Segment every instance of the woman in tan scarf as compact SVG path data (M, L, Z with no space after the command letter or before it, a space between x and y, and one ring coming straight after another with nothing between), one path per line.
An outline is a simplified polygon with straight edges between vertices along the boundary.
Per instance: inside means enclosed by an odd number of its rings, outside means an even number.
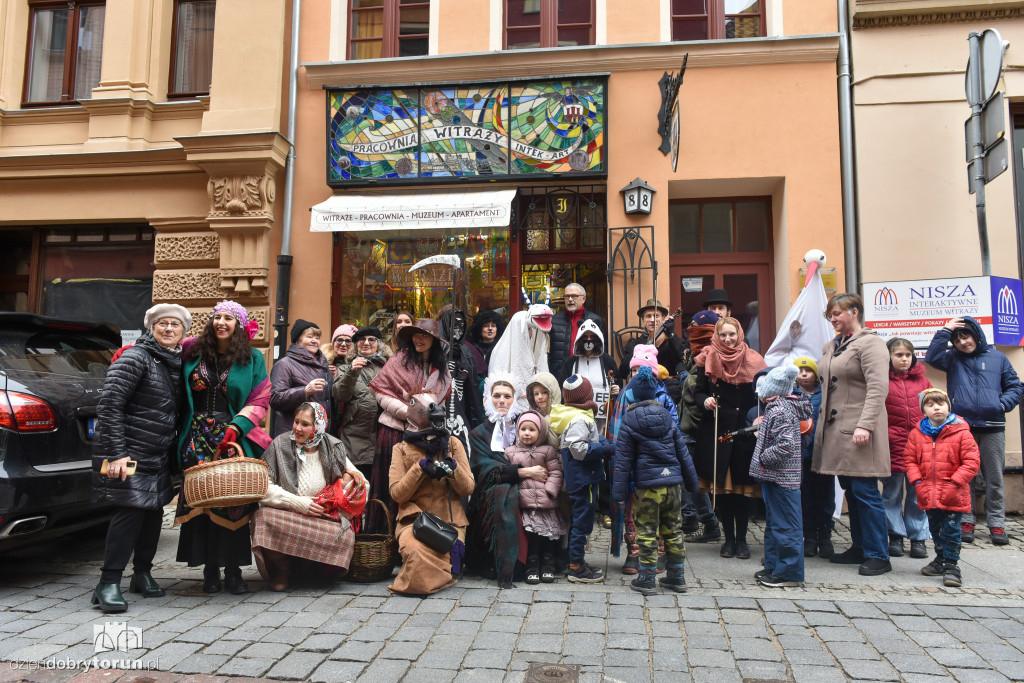
M697 427L695 463L703 488L716 493L718 518L722 522L725 539L720 556L750 559L750 551L745 539L750 511L750 498L757 494L760 486L748 475L755 439L739 437L717 444L717 458L714 449L718 437L747 426L747 414L757 403L753 382L756 373L765 367L764 359L744 342L742 326L735 318L725 317L718 321L712 341L696 358L695 399L705 412ZM717 431L715 415L717 409Z

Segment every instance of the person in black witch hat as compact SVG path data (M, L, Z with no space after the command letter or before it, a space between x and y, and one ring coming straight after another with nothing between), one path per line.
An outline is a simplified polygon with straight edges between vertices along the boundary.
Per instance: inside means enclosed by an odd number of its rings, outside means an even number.
M632 358L634 348L639 344L650 344L662 331L667 337L658 348L658 364L666 368L672 376L678 376L685 367L683 363L684 351L683 341L675 334L675 319L666 320L669 311L658 300L651 298L637 312L648 338L640 337L629 342L623 350L621 363L618 369L618 376L627 379L630 375L629 363Z

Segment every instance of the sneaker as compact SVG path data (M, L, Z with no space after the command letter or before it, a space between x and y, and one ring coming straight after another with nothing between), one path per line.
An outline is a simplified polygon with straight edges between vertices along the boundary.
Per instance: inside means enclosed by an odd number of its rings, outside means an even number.
M684 517L682 529L685 535L694 534L699 531L700 527L699 519L695 516Z
M630 582L631 589L645 595L653 595L657 593L657 585L655 577L656 572L654 567L647 567L641 566L640 571L638 576Z
M890 535L889 538L888 550L890 557L903 557L905 553L904 546L904 540L902 536L894 535Z
M669 589L679 593L682 593L687 591L683 565L675 565L668 568L668 575L660 579L659 584L661 587Z
M612 520L610 516L604 514L602 521L602 525L604 529L610 529L612 525Z
M963 543L973 543L975 536L975 525L970 523L963 522L961 525L961 539Z
M771 572L765 569L758 570L760 571L755 572L754 577L756 581L760 581L761 579L766 578L772 576Z
M803 553L804 551L804 557L816 557L818 547L817 542L813 539L805 539Z
M685 536L684 541L690 543L706 543L719 540L722 536L720 528L717 522L712 523L702 523L702 532Z
M758 582L761 586L774 588L789 587L798 587L802 585L802 582L787 580L773 575L769 575L759 579Z
M918 541L911 541L909 554L911 558L918 559L922 559L928 557L928 552L926 547L926 543L923 539Z
M961 572L958 566L954 565L945 565L943 569L943 585L949 587L962 587L962 579Z
M726 541L721 547L720 552L720 556L724 558L732 558L736 556L737 545L735 541Z
M581 561L576 567L570 566L569 572L567 577L570 582L577 583L599 583L604 581L604 577L601 571L592 567L584 561Z
M638 556L627 556L626 560L622 568L622 574L629 575L636 575L639 570L639 560Z
M531 567L526 570L525 582L530 585L538 585L541 581L540 572L538 567Z
M751 554L750 549L748 545L745 541L738 541L736 544L736 550L735 557L738 559L751 559Z
M1009 540L1007 535L1002 527L991 527L989 530L993 545L1001 546L1009 544Z
M859 566L859 574L866 576L877 576L892 571L892 566L889 560L877 558L868 558Z
M926 576L930 576L934 577L943 575L944 565L940 557L936 557L928 564L921 568L921 573Z
M842 553L834 554L830 559L830 563L843 564L860 564L864 562L863 550L859 548L854 548L852 547Z

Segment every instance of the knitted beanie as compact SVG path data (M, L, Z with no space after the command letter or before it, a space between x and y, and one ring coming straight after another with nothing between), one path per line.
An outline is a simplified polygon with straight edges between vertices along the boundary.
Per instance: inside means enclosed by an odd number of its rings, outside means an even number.
M654 374L649 366L641 366L638 370L637 374L629 382L627 389L632 391L633 399L637 402L655 399L656 395L657 383Z
M535 424L540 433L545 433L544 418L540 413L534 410L525 410L519 417L517 421L517 431L519 426L525 422L529 422Z
M692 324L699 325L711 324L712 325L717 324L719 317L717 313L709 310L702 310L695 314L692 319Z
M157 321L163 318L174 318L181 322L186 334L192 326L192 315L183 307L177 304L163 303L157 304L147 310L144 317L144 326L146 330L151 330Z
M794 364L774 368L756 382L756 392L761 399L765 399L778 396L787 396L793 393L796 378L799 371Z
M351 337L359 330L355 325L347 324L342 324L335 329L331 338L331 343L340 336L343 335Z
M793 365L798 368L798 370L805 367L811 370L817 377L818 373L817 363L812 358L804 356L806 357L799 357L793 360Z
M653 372L657 372L658 366L657 360L658 356L657 348L653 345L643 344L639 344L634 348L632 358L629 366L631 369L636 367L645 366L650 367Z
M946 392L937 388L932 387L927 389L926 389L918 394L919 404L923 413L924 408L924 403L926 398L930 399L931 401L940 400L944 401L949 409L951 409L951 404Z
M293 344L298 342L304 332L310 328L320 329L318 325L312 322L302 319L297 319L293 325L291 331L291 341Z
M594 400L594 394L591 382L585 377L579 375L573 374L566 379L562 385L562 401L564 405L577 408L584 410L592 410L596 412L597 406Z

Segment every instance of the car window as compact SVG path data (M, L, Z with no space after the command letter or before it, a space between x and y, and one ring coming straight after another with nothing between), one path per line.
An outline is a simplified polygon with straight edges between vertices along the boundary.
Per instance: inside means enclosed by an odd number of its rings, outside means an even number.
M108 341L93 334L67 330L36 330L0 329L0 371L27 371L39 374L52 374L78 376L103 377L117 348Z

